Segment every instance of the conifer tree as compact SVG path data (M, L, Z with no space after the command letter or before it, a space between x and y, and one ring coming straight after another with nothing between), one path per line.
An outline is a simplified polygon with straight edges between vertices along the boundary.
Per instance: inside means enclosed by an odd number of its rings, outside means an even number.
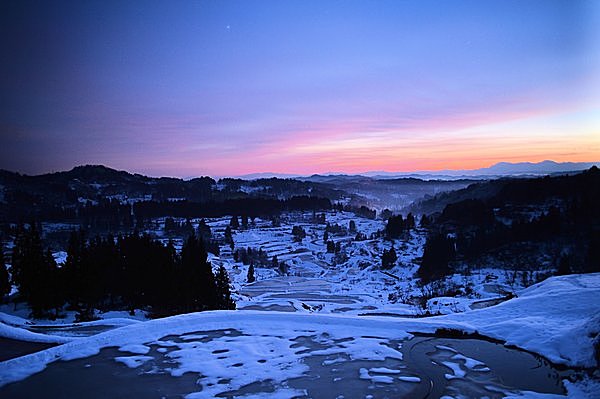
M184 236L186 237L191 235L194 234L194 229L190 219L186 219L186 221L183 225L182 227Z
M57 267L50 251L44 251L38 226L33 222L28 229L21 226L18 231L13 250L12 267L14 281L18 288L20 297L29 303L34 318L43 317L49 309L55 308L58 301L57 296L56 278Z
M250 261L250 265L248 269L247 277L247 281L248 283L252 283L255 281L255 277L254 273L255 273L254 267L254 263Z
M40 314L44 314L47 311L54 310L54 314L50 316L53 320L57 318L65 302L64 287L64 283L60 269L58 268L55 260L50 250L46 250L44 258L44 269L43 273L44 277L39 282L36 289L40 290L39 295L39 304L35 304L39 310ZM31 303L32 311L35 311L34 304Z
M288 268L286 263L282 261L282 262L279 263L279 271L281 275L287 275L288 273Z
M234 248L234 242L232 234L232 231L230 226L227 226L224 233L225 241L226 243L230 245L232 252Z
M181 254L181 266L182 272L181 279L183 299L183 304L185 311L197 311L216 308L216 290L215 279L210 262L207 261L207 254L201 239L199 239L192 235L185 241Z
M415 219L411 212L407 214L405 224L407 229L414 229L416 224L415 223Z
M9 275L6 267L3 248L0 243L0 300L10 293L11 289L11 283L10 285Z
M395 249L392 247L389 251L385 250L383 251L382 260L382 267L383 269L387 269L392 268L395 264L397 260L397 255Z
M216 285L217 299L217 309L226 310L235 310L236 306L235 303L231 297L230 285L229 278L224 266L221 264L219 267L217 274L215 278Z
M63 268L66 289L65 296L67 301L71 303L72 306L77 307L82 298L83 292L82 282L83 278L83 258L85 243L84 232L80 230L76 232L71 232L67 249L67 258Z
M590 231L589 234L588 248L587 253L585 258L584 271L587 273L600 272L600 231Z
M38 231L36 225L32 223L28 229L23 226L18 228L13 249L12 258L12 272L13 280L19 291L19 296L24 300L29 301L34 289L35 280L39 275L39 271L43 269L44 261L44 254L41 239Z
M423 283L427 283L434 280L444 277L450 273L450 268L449 263L455 256L454 244L452 240L441 234L437 234L427 238L420 267L417 271L417 274Z
M304 229L300 226L296 225L297 226L293 226L292 233L295 242L300 242L306 237L306 233Z
M327 242L327 252L330 253L334 253L336 249L336 246L334 242L335 241L329 240Z
M198 225L197 232L199 233L197 234L204 242L208 242L212 237L212 233L209 225L207 224L206 223L205 219L201 219Z
M569 262L569 257L568 256L563 254L559 259L558 266L556 274L559 275L567 275L572 273L571 270Z
M349 225L349 232L351 233L355 233L356 231L356 224L354 220L350 220Z

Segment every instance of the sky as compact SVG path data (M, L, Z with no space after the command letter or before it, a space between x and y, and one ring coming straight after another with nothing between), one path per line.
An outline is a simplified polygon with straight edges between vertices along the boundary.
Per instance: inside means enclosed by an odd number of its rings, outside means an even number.
M572 0L394 1L251 1L0 1L0 168L30 174L67 170L81 164L99 164L153 176L234 176L262 172L301 174L334 172L403 171L482 168L501 161L600 161L600 2Z

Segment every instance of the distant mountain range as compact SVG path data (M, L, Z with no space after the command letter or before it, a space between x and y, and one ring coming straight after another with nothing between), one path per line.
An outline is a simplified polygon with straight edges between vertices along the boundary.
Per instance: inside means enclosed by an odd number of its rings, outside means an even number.
M533 204L540 201L556 204L558 199L571 201L571 205L586 202L578 196L588 196L595 199L588 204L597 204L596 200L600 195L600 169L594 166L584 171L575 173L556 173L550 178L533 177L529 178L506 178L483 180L462 189L451 191L442 192L432 197L425 197L406 207L404 211L416 214L441 212L447 205L468 200L482 200L496 207L501 207L508 203Z
M600 162L564 162L560 163L549 160L536 163L526 162L517 163L501 162L490 167L471 170L461 170L453 171L449 170L437 172L433 172L435 174L464 175L500 176L511 175L538 175L580 171L588 169L595 165L599 165ZM423 172L426 173L432 173L432 172Z
M531 176L580 171L588 169L595 165L600 167L600 162L557 162L549 160L536 163L528 162L513 163L505 162L497 163L489 167L469 170L452 170L428 171L402 172L371 171L354 174L354 176L361 176L372 177L378 179L384 179L404 177L414 177L427 180L436 179L477 178L487 179L495 177L508 176L518 176L520 175ZM309 176L303 176L296 174L266 173L257 173L240 176L240 178L250 180L273 177L284 178L301 178L305 180L317 181L321 180L325 177L333 177L348 176L348 174L337 172L331 172Z
M102 165L76 166L73 170L30 176L0 169L0 220L21 220L33 219L42 220L53 217L63 218L65 212L77 213L86 204L105 204L110 201L125 204L147 201L158 202L183 200L196 203L219 202L249 198L274 198L282 200L300 196L308 196L324 198L353 207L367 206L376 209L388 208L394 210L402 208L422 197L463 188L478 180L457 178L440 180L401 177L381 179L357 175L352 176L346 175L314 176L306 178L270 178L246 179L224 178L217 181L209 177L200 177L187 180L169 177L150 177L112 169Z
M380 210L387 208L393 210L405 209L416 201L424 201L445 192L463 189L475 183L502 177L530 177L567 174L589 169L593 163L560 163L546 161L538 163L499 163L488 168L466 171L421 172L408 174L376 172L354 175L337 174L296 177L280 174L278 178L266 178L269 174L254 174L242 179L223 178L217 181L209 177L200 177L187 180L167 177L155 178L112 169L101 165L78 166L68 171L29 176L0 169L0 219L19 218L41 218L42 213L46 215L80 207L87 203L99 204L110 200L129 204L142 201L164 201L185 200L198 203L211 201L218 202L243 198L268 198L287 199L297 196L313 196L355 207L365 206ZM465 192L467 198L490 195L496 185L483 185L479 193ZM422 209L436 208L424 202Z

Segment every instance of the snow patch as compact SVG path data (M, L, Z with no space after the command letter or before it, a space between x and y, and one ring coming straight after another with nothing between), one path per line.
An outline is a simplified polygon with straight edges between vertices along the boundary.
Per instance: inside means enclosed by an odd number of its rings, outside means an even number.
M119 351L124 352L128 352L142 355L146 354L150 351L150 347L140 344L127 344L127 345L120 346Z
M407 382L417 383L421 382L421 379L419 377L413 376L399 376L398 379L402 381Z
M131 356L129 357L115 357L115 360L124 364L128 367L131 368L136 368L147 362L154 359L150 356Z
M462 370L459 364L451 362L446 361L442 361L441 363L452 370L453 374L445 374L446 379L463 378L464 378L466 374L464 370Z

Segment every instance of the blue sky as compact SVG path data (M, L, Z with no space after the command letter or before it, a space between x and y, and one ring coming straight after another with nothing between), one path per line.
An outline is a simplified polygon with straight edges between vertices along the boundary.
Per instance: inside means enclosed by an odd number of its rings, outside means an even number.
M483 167L499 161L595 161L600 159L599 91L600 5L592 1L273 1L26 2L3 2L0 8L0 41L6 62L0 63L0 168L35 173L67 169L79 164L96 163L153 175L191 176L208 174L218 176L260 172L314 173L330 171L357 172L369 170L401 171Z

